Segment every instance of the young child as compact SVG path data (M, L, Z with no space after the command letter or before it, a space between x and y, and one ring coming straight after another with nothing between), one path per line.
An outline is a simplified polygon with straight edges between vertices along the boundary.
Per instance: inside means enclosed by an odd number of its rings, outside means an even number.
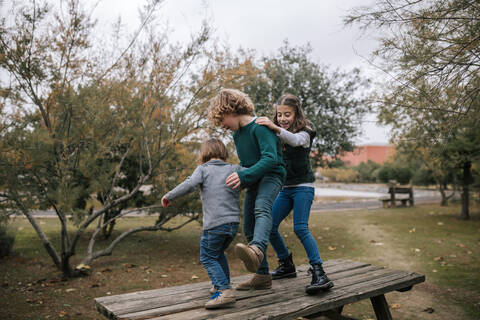
M234 173L227 178L226 183L233 188L241 186L247 187L244 205L244 233L249 245L239 244L235 245L235 253L244 263L247 270L256 274L247 281L236 286L236 290L263 289L271 288L272 279L269 272L265 254L272 226L272 205L285 179L286 173L283 161L280 141L272 131L255 123L254 106L248 96L240 91L232 89L222 89L212 101L209 110L209 118L217 125L233 131L233 136L238 156L241 162L242 167L247 167L247 169Z
M202 164L198 166L190 177L162 197L162 207L168 207L174 199L192 192L200 185L203 210L203 230L200 245L200 259L210 278L214 287L211 291L212 295L209 301L205 303L205 308L210 309L219 308L234 304L236 300L234 292L230 287L230 274L227 259L224 253L236 235L240 219L240 210L239 189L232 189L225 184L227 177L242 168L240 166L227 163L228 152L224 144L219 139L210 139L202 144L200 159Z
M265 117L258 118L256 122L273 130L280 138L284 145L283 155L287 168L287 175L286 182L275 201L273 208L273 225L270 240L279 260L279 267L272 272L273 279L296 277L296 271L291 254L288 250L278 230L279 225L288 215L293 207L294 232L303 244L311 265L312 281L306 288L307 294L313 294L319 291L327 290L333 286L333 282L329 280L323 269L319 251L315 241L308 228L308 223L311 205L314 197L314 175L311 168L309 156L313 140L316 134L309 122L305 117L299 98L290 94L284 94L278 101L276 105L276 111L273 122Z

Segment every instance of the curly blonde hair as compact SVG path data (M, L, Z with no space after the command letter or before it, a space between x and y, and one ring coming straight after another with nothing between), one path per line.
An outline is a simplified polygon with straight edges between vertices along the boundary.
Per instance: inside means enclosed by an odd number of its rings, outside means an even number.
M222 89L211 101L209 106L208 115L209 120L215 124L213 125L219 126L221 123L225 115L229 114L244 115L253 115L255 110L254 105L248 95L239 90L235 89Z

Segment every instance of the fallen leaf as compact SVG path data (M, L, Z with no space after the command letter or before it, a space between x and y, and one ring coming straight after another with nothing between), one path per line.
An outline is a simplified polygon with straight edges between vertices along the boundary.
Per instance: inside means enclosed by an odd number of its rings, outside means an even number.
M431 307L429 307L425 309L422 311L429 313L433 313L434 311L435 310Z
M457 243L459 244L456 244L456 246L461 248L465 248L465 245L461 243Z
M443 256L439 256L432 259L435 261L443 261Z
M445 224L443 222L439 222L438 221L437 225L441 226Z
M392 309L397 309L401 308L401 304L391 304L390 307Z
M409 230L409 233L415 233L416 232L416 228L413 228Z
M162 274L161 276L162 278L166 278L169 276L165 274Z
M471 251L467 251L467 254L471 255L473 252Z
M419 252L422 251L418 248L415 248L414 250L415 252Z
M438 271L435 269L433 269L432 272L435 273Z
M328 250L332 251L336 250L336 247L332 246L330 246L329 245Z
M64 311L60 311L59 316L60 317L64 317L68 315L68 313Z
M199 279L199 277L195 275L192 275L191 279L193 280L198 279Z
M74 288L73 288L69 288L64 291L68 293L71 292L78 290Z
M86 270L90 269L90 266L88 265L82 264L80 264L76 266L75 269L79 270L84 269L88 269Z

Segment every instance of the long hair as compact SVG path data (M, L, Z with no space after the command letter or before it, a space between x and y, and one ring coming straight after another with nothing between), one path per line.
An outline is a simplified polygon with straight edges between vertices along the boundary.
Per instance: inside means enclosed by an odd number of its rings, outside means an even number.
M295 116L292 124L288 131L295 133L301 131L306 131L310 134L314 132L313 126L311 125L310 121L306 119L305 114L302 107L300 99L296 96L292 94L286 93L279 98L275 106L275 111L279 105L284 105L294 108ZM273 122L277 125L279 125L277 117L277 112L275 112L274 121Z

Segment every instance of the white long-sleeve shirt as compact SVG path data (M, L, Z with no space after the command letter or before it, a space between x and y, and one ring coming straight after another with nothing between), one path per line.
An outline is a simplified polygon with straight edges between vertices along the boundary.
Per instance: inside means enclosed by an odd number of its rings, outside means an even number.
M301 146L305 148L310 148L310 134L305 131L300 131L296 133L291 132L280 127L280 133L276 135L281 139L282 142L287 144L293 147ZM283 186L286 188L305 186L314 188L314 183L302 183L300 184Z

